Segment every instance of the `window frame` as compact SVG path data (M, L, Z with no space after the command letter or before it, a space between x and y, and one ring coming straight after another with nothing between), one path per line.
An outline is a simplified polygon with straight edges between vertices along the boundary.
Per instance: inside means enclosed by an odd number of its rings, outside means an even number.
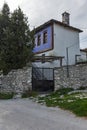
M48 41L48 34L46 29L43 33L43 44L46 44Z
M45 54L42 54L42 63L45 63Z
M36 47L37 43L37 37L35 35L34 40L34 47Z
M38 34L37 39L37 46L40 46L41 44L41 34Z

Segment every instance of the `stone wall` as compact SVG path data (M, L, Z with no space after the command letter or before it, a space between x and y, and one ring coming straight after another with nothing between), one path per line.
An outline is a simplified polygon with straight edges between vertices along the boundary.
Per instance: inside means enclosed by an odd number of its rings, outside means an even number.
M69 66L69 77L67 77L67 67L64 67L55 69L55 90L56 90L61 87L71 87L75 89L76 89L80 87L87 87L87 64L83 65L82 63L81 65Z
M7 74L9 75L4 75L4 77L2 73L0 76L0 91L7 92L16 92L17 93L22 92L29 89L32 89L31 84L31 76L32 68L31 67L27 67L25 68L16 70L12 70L12 71Z
M67 68L65 67L57 68L54 70L55 82L55 90L56 90L61 87L74 87L72 88L76 89L80 87L87 87L87 64L83 65L81 65L69 66L69 77L67 77ZM25 68L16 70L12 70L12 71L7 74L9 75L3 76L3 74L0 74L0 91L7 92L13 92L20 93L26 90L31 89L32 89L32 85L31 81L32 79L32 67L27 67Z

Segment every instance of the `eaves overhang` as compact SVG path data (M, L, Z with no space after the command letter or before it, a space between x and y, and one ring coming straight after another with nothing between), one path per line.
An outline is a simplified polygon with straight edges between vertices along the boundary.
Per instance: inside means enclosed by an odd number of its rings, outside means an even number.
M59 21L52 19L39 26L35 28L35 33L36 33L42 30L50 25L57 24L63 27L67 28L71 30L76 31L80 33L83 32L83 31L75 27L71 26Z

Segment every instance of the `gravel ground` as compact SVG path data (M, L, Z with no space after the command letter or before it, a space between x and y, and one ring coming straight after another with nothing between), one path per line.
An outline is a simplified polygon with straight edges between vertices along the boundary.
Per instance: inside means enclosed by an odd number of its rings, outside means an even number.
M0 130L87 130L87 120L83 118L79 118L74 115L71 113L67 111L62 110L58 108L49 108L45 106L41 105L31 101L32 100L26 99L15 99L11 100L7 100L7 101L0 100Z

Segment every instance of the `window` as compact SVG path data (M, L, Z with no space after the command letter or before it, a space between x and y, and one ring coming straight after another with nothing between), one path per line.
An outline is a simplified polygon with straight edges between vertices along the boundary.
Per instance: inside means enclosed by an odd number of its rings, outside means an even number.
M45 63L45 54L42 54L42 63Z
M44 44L47 43L47 32L46 30L43 34L43 42Z
M41 42L41 35L38 35L37 42L37 46L40 46Z
M37 39L35 35L34 40L34 48L36 45L36 41Z

